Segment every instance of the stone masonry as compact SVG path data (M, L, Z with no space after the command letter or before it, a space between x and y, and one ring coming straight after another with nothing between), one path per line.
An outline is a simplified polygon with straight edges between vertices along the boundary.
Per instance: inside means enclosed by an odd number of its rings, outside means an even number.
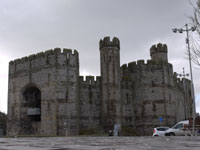
M9 65L8 110L7 134L10 136L21 135L60 136L81 134L87 131L93 131L96 133L106 133L116 125L122 129L129 129L133 130L139 135L150 135L152 132L152 128L160 125L167 126L172 126L177 122L192 117L192 99L191 94L190 81L186 79L179 79L173 71L173 66L168 61L167 53L168 51L167 46L162 44L153 45L150 49L151 60L144 61L140 60L120 66L120 43L119 39L115 37L111 40L108 36L99 42L100 50L101 75L94 80L95 76L87 76L86 79L79 75L79 55L76 50L64 49L57 48L11 61ZM158 121L161 116L163 118L163 122Z

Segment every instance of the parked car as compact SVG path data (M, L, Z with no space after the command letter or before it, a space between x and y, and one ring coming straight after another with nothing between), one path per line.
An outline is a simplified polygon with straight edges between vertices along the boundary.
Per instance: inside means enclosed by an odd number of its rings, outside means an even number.
M170 128L168 127L157 127L153 129L153 134L154 138L156 136L165 136L165 132Z
M184 136L185 134L184 129L183 131L184 127L185 126L189 125L189 120L184 120L186 121L181 121L179 122L171 128L169 129L165 132L165 136Z

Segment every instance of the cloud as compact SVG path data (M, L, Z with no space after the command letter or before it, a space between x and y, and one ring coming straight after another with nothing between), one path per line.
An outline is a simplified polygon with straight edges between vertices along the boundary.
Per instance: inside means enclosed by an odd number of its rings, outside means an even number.
M116 36L120 39L121 47L121 64L122 64L141 59L149 59L150 57L149 50L152 45L160 42L168 44L169 54L169 62L173 63L174 67L174 71L181 72L184 66L188 73L188 60L185 59L185 35L175 34L170 30L175 27L183 27L184 24L190 20L186 17L192 15L192 8L188 2L188 0L165 1L157 0L150 1L144 0L133 1L133 0L88 0L80 1L82 0L42 0L38 1L34 0L0 0L0 20L2 20L0 26L0 55L4 57L5 55L9 60L18 58L57 47L66 48L77 49L80 57L80 73L86 75L100 75L99 48L98 46L99 40L105 36ZM194 69L194 81L199 84L198 72ZM200 87L195 83L196 93L200 93ZM6 67L8 61L7 59L2 62ZM4 89L8 88L6 82L2 87ZM7 72L5 67L3 72Z

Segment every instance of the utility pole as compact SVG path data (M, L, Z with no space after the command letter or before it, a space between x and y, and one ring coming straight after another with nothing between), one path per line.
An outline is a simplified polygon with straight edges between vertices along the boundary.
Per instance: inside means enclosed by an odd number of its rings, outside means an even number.
M196 27L194 27L188 28L188 24L185 25L186 29L178 28L180 29L175 28L171 30L175 33L178 31L180 33L186 32L186 37L187 35L186 42L188 48L189 62L190 71L191 83L191 91L193 102L193 119L192 132L194 136L195 117L196 112L195 101L195 94L194 90L193 77L192 69L191 56L190 48L189 35L189 31L193 31L192 32L196 30Z

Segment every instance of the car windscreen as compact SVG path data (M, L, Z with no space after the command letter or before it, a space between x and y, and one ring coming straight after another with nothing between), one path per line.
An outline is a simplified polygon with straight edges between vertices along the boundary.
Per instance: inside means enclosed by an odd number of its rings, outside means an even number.
M183 123L180 123L178 124L171 128L175 129L179 129L183 128Z

